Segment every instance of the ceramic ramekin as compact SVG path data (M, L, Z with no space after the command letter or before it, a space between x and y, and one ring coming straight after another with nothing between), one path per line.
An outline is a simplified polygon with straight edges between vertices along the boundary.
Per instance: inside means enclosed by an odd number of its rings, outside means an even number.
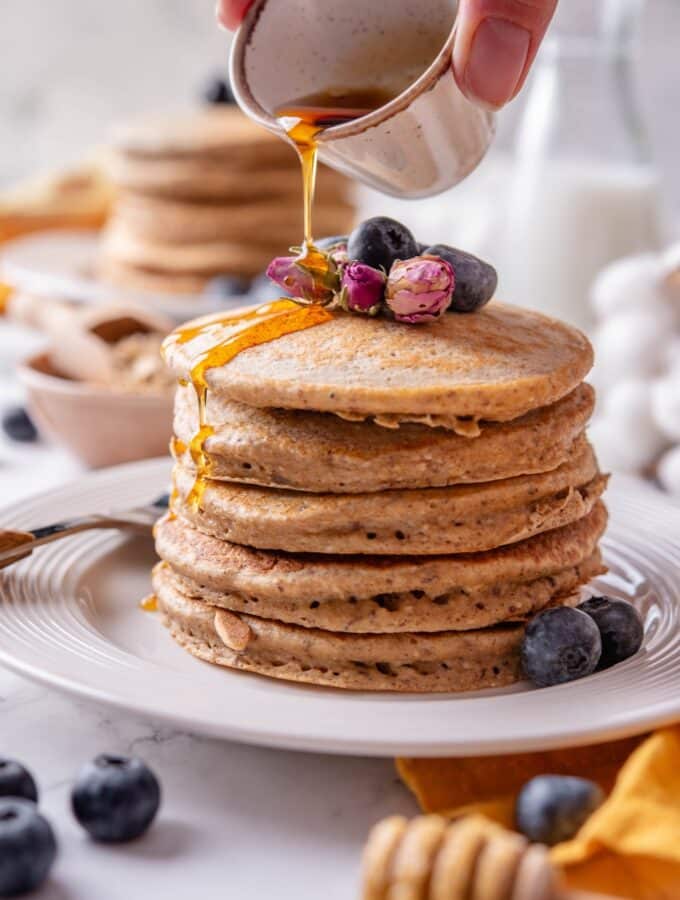
M269 129L281 133L273 112L288 102L323 90L381 88L401 91L392 101L360 119L325 130L319 141L319 156L329 165L377 189L396 196L414 198L436 195L459 182L477 165L490 145L493 133L493 114L465 99L453 76L451 62L457 4L454 0L384 0L380 4L360 0L255 0L233 42L231 60L231 81L237 100L247 114Z

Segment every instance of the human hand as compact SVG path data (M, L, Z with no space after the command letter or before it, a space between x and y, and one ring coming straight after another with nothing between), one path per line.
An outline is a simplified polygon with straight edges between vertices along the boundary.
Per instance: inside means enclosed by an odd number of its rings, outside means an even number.
M460 88L470 99L492 108L500 108L516 96L525 80L557 5L557 0L460 0L457 29L453 53L453 70ZM253 0L218 0L218 20L229 30L237 27Z

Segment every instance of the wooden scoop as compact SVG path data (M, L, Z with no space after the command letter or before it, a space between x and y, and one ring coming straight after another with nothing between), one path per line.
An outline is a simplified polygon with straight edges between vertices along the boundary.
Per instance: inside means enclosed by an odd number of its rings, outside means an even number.
M528 842L523 836L506 830L479 816L473 816L451 823L441 816L429 815L408 820L402 817L391 817L380 822L371 831L363 855L362 900L621 900L610 896L568 890L562 886L560 874L551 861L546 847Z
M79 306L65 301L53 300L18 292L8 301L7 316L12 320L44 332L50 337L50 360L55 370L72 380L114 385L116 380L113 358L113 349L120 340L135 334L157 333L165 335L173 329L173 321L167 317L132 304L111 304L91 306Z

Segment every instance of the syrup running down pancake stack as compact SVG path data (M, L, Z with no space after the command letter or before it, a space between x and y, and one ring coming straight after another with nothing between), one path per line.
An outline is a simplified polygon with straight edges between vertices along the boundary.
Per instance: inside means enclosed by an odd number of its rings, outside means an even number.
M462 691L509 684L520 678L519 649L527 619L546 607L578 603L580 587L603 570L598 545L607 520L600 497L606 484L584 434L594 403L592 389L582 382L592 363L592 348L578 331L544 316L494 302L474 315L449 314L433 324L416 327L316 308L316 319L303 322L314 310L286 302L233 321L213 319L191 324L168 338L165 358L180 382L176 397L174 494L171 513L156 525L156 546L162 561L154 571L154 589L170 632L189 652L212 663L290 680L361 690ZM297 317L300 330L269 328L279 314ZM270 323L257 338L258 315Z
M133 290L176 293L199 293L216 275L231 275L249 278L261 272L272 258L297 242L303 226L299 199L299 162L292 147L248 120L237 107L215 105L185 116L149 118L120 130L110 156L110 174L120 193L102 243L100 271L107 280ZM354 215L348 179L325 168L320 172L315 213L318 226L326 234L345 233L351 226Z

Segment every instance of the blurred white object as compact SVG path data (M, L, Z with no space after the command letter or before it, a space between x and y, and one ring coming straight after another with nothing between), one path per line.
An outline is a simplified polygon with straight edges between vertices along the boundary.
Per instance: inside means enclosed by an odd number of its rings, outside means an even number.
M667 437L652 413L652 394L655 386L652 381L641 379L631 379L618 382L606 396L603 406L604 421L617 424L617 430L624 438L628 446L627 456L634 461L634 469L643 469L655 462L659 455L668 445Z
M633 473L649 469L668 445L668 440L652 416L651 403L653 384L649 379L626 379L618 382L607 392L601 405L601 411L590 427L589 435L597 450L601 466L607 470L615 470Z
M664 303L664 298L660 296L659 287L663 272L662 262L657 254L644 253L617 260L602 270L596 278L591 289L591 306L598 320L603 320L612 315L620 312L652 310Z
M621 380L632 377L647 377L661 374L667 348L673 336L673 314L665 308L649 312L624 312L609 318L599 325L593 338L596 366L593 380L598 390L605 391Z
M664 362L664 370L667 370L669 373L676 372L680 380L680 334L677 334L670 342L667 347Z
M610 469L649 474L657 467L664 465L668 484L680 473L680 462L673 462L675 449L667 450L669 444L680 444L680 244L663 253L638 255L614 262L601 273L593 284L591 300L599 323L594 336L595 366L591 378L598 392L598 418L590 431L603 466Z
M631 473L636 473L641 470L640 455L636 453L634 444L631 440L630 432L625 426L614 419L599 415L590 425L588 431L589 438L596 450L600 467L605 472L617 471Z
M504 299L550 313L588 330L594 323L587 296L594 277L608 262L625 255L658 249L662 242L657 175L651 163L644 129L631 87L633 79L632 54L642 3L637 0L610 0L606 3L571 3L560 5L555 24L539 56L518 137L516 168L507 197L497 264L504 277Z
M662 487L666 489L669 493L680 496L680 446L671 449L661 457L656 473Z
M654 420L659 429L671 440L675 442L680 442L680 369L675 369L668 374L655 382L652 388L651 401L651 409Z
M680 496L680 446L676 446L664 455L659 462L657 470L657 476L662 487L671 493Z

